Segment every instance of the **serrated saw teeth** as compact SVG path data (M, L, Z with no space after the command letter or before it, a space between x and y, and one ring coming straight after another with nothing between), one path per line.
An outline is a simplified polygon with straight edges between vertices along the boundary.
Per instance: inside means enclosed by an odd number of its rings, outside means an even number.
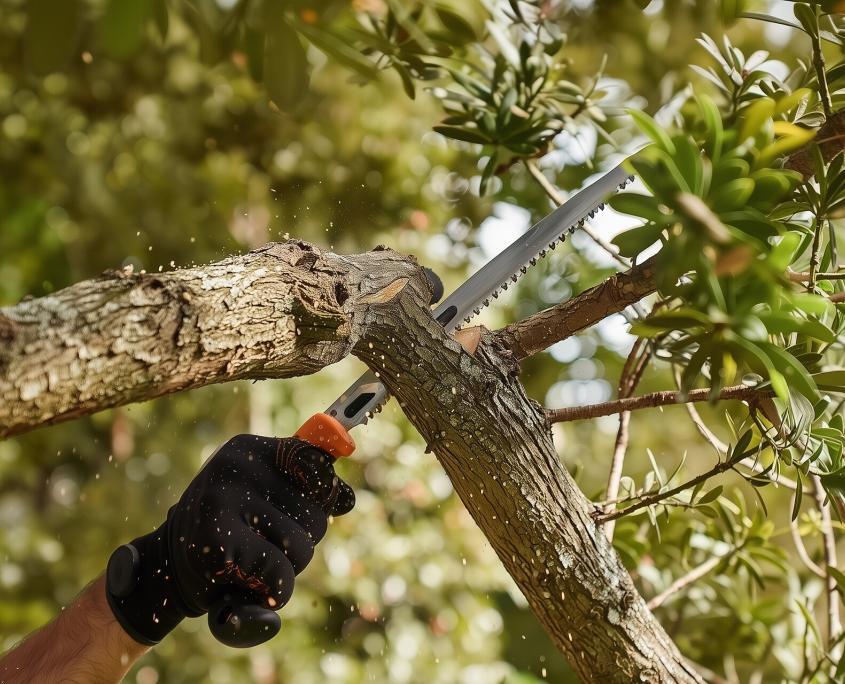
M624 189L633 179L621 163L589 186L572 195L565 203L536 223L464 282L451 294L440 302L431 313L450 332L467 324L502 291L514 283L570 233L584 226L587 217L593 218L604 207L608 197L616 191ZM368 371L359 379L327 409L326 414L337 417L347 430L360 423L366 423L387 398L387 390L374 372Z
M535 257L530 258L526 265L520 267L519 273L515 273L507 280L502 282L496 290L491 293L492 299L498 299L500 292L507 290L511 282L516 283L521 275L527 274L528 269L536 265L538 261L546 256L549 250L554 250L559 242L564 242L568 234L574 234L575 231L584 227L588 219L592 219L607 207L606 202L603 201L590 210L581 218L567 228L554 240L548 243L547 247L540 250ZM480 311L488 306L491 300L489 296L482 303L480 307L475 309L463 319L463 323L469 323ZM618 184L617 189L621 190L634 180L634 176L628 176L625 180Z

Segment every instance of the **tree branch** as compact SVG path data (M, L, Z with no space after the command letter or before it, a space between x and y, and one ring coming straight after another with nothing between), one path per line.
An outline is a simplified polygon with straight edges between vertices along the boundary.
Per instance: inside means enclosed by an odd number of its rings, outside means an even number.
M432 320L429 310L409 300L411 288L407 288L390 307L371 307L365 322L368 331L354 350L382 379L443 466L460 497L558 647L584 680L629 683L648 671L654 681L678 682L701 681L645 607L611 544L591 520L592 507L562 465L541 408L529 400L517 378L518 363L497 336L485 331L474 355L467 353Z
M743 459L732 458L720 462L710 470L669 490L645 497L628 507L609 514L593 516L597 523L601 525L629 514L646 507L657 504L699 484L705 482L712 477L732 469Z
M711 389L706 388L689 391L686 395L677 391L660 391L636 397L630 397L592 405L546 410L547 420L551 423L568 422L616 414L622 412L690 402L703 402L711 399ZM771 390L741 385L724 388L716 397L717 400L732 400L749 401L766 396L774 396Z
M727 553L720 556L714 556L677 579L668 587L664 591L650 599L647 603L648 609L653 610L659 607L665 603L667 599L680 592L690 585L701 579L714 569L723 561L730 557L737 549L733 549Z
M824 573L826 581L827 619L828 642L832 644L836 642L842 630L837 582L830 569L836 570L838 566L836 546L836 539L834 534L830 506L825 500L825 494L821 479L818 475L812 474L810 476L814 500L821 516L821 529L823 537L823 549L825 561Z
M359 321L370 300L387 287L420 272L411 260L387 249L363 255L342 257L301 242L273 243L250 253L201 267L154 274L117 271L68 287L53 294L0 310L0 438L112 407L214 383L243 379L281 378L312 373L345 357L361 334Z
M611 315L620 312L656 290L655 259L651 258L627 271L615 274L597 285L568 300L501 329L496 333L502 343L511 349L516 358L521 360L539 352L589 327Z
M625 458L629 441L630 411L622 411L619 417L619 426L617 432L605 496L611 501L617 497L623 471ZM620 377L618 389L620 398L627 398L634 392L642 376L648 359L647 342L642 338L638 338L631 349ZM606 536L612 541L615 528L615 522L611 521L604 527ZM615 508L615 503L609 503L605 508L605 513L611 513ZM645 345L646 351L642 352Z

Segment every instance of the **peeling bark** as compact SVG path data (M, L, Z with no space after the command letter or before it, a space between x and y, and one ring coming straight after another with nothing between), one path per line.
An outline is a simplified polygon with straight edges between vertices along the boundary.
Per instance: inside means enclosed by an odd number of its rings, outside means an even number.
M310 373L352 351L377 372L442 463L457 492L555 642L584 680L605 682L701 682L647 608L612 547L591 517L591 507L560 462L542 408L529 400L517 378L517 357L493 333L469 331L471 356L433 320L427 305L431 287L414 261L385 249L346 258L304 244L289 241L203 267L152 275L111 274L0 311L0 435L7 435L108 407L210 383L245 378L285 377Z
M0 310L0 438L108 408L208 384L240 379L281 378L312 373L345 357L357 339L358 319L367 299L417 270L414 264L390 251L380 249L365 255L342 257L299 242L275 243L249 253L205 266L155 274L135 274L125 271L109 272L38 299L31 299Z

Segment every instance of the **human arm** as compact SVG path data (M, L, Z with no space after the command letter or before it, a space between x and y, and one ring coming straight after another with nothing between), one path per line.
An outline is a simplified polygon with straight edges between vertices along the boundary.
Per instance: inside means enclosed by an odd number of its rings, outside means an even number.
M120 681L134 662L151 648L132 639L119 624L107 602L105 577L101 575L87 586L55 619L29 636L0 658L0 681L4 684L27 684L33 682L60 682L68 684L110 684Z
M238 645L256 644L274 635L280 626L274 613L290 600L295 578L311 560L315 546L326 533L329 516L346 514L355 505L352 489L335 474L332 457L301 440L239 435L222 446L195 477L159 528L118 548L110 559L106 577L97 579L58 619L29 638L3 657L0 683L40 681L118 682L133 661L163 638L185 618L199 616L215 608L225 597L234 596L239 604L252 608L256 622L242 621ZM51 677L34 677L32 668L49 661ZM102 679L92 679L92 661L103 671ZM70 677L76 671L84 671L76 680ZM68 637L59 643L58 635Z

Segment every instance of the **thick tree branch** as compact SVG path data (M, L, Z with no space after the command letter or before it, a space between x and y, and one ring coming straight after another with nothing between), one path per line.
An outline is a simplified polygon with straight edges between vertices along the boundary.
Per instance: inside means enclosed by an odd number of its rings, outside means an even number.
M696 672L688 665L646 607L604 533L596 527L591 518L592 507L562 465L541 408L529 400L517 378L517 361L498 336L485 332L474 355L469 354L443 332L409 286L389 305L369 308L364 321L366 331L353 351L378 373L443 466L460 497L558 647L585 681L620 682L642 681L669 682L700 681Z
M358 338L360 314L385 287L419 271L410 260L389 250L378 250L365 255L342 257L299 242L276 243L247 254L205 266L155 274L136 274L126 271L110 272L43 297L0 309L0 438L109 408L207 384L240 379L280 378L311 373L344 357Z
M541 351L560 341L585 329L613 314L618 313L656 290L655 259L651 258L627 271L616 274L599 284L568 300L501 329L496 333L502 344L510 349L516 358L521 360Z
M623 412L683 403L708 401L711 397L711 389L705 388L690 391L685 395L677 391L661 391L635 397L629 397L598 404L547 410L546 414L550 423L567 422L617 414ZM763 397L774 396L771 390L741 385L725 388L717 394L716 400L730 400L751 401Z

